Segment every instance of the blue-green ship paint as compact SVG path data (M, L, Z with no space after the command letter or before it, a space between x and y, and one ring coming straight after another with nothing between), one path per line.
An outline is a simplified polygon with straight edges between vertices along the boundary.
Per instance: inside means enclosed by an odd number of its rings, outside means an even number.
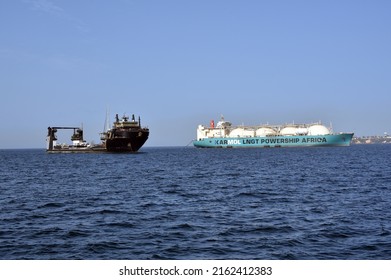
M342 134L337 134L314 136L280 136L235 138L206 138L194 141L193 143L195 147L206 148L242 148L275 147L292 147L315 146L349 146L353 137L353 133L340 133Z
M320 146L349 146L353 137L353 133L332 133L330 129L319 123L303 124L271 125L249 126L232 126L230 122L226 122L223 117L215 128L214 121L211 121L210 128L200 125L197 130L197 138L193 143L195 147L204 148L250 148L273 147L297 147Z

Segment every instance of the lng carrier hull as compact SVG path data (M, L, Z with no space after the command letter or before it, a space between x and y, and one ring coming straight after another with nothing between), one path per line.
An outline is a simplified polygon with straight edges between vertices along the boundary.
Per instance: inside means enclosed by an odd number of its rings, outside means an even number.
M353 137L353 133L333 133L332 128L328 128L319 122L306 124L297 124L271 125L268 124L255 126L234 126L222 117L215 127L213 119L209 126L199 125L197 129L197 139L192 142L194 146L200 148L245 148L290 147L329 146L349 146Z
M353 133L342 133L338 134L315 136L281 136L259 137L251 137L230 138L226 137L222 138L206 138L194 141L193 143L195 147L204 148L257 148L280 147L298 147L321 146L349 146L353 137Z

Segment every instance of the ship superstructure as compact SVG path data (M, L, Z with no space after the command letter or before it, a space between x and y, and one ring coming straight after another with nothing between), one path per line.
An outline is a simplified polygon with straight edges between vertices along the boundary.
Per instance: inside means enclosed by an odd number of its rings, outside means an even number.
M141 121L140 117L136 120L133 114L131 120L125 115L120 119L116 113L115 121L111 129L101 134L101 139L107 151L114 152L135 152L139 150L144 144L147 140L149 136L149 129L145 127L141 127Z

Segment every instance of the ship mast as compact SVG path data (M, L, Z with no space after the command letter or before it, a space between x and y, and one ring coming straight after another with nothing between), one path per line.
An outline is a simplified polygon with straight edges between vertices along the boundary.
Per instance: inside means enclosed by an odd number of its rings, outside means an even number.
M109 109L106 109L106 115L105 119L104 128L103 132L107 132L108 131L110 126L109 113Z

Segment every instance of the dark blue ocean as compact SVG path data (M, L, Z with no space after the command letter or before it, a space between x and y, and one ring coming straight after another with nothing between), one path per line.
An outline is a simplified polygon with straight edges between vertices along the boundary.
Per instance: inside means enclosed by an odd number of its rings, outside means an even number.
M305 148L238 149L142 148L138 154L46 154L44 150L0 150L0 259L240 259L391 259L391 145L354 145L349 147Z

